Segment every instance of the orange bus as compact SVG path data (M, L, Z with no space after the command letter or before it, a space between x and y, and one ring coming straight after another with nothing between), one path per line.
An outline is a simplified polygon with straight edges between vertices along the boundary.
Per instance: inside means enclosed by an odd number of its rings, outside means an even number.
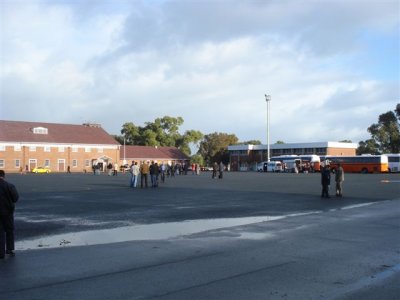
M324 158L325 162L329 165L332 172L335 172L338 166L340 162L345 172L354 173L381 173L388 172L388 157L385 155L362 155L360 156L325 156Z

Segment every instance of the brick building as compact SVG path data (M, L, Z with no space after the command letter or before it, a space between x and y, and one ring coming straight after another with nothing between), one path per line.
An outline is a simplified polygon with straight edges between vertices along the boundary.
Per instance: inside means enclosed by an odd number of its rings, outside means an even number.
M104 170L108 163L112 163L119 162L120 149L121 145L98 124L89 124L77 125L34 122L8 121L0 120L0 168L8 172L17 172L21 170L30 171L36 167L47 167L53 172L66 172L69 168L71 172L79 172L92 171L92 166L97 165Z
M309 143L296 143L274 144L270 145L270 157L284 155L307 155L314 154L319 156L334 155L351 156L356 154L356 150L358 146L356 143L332 142L313 142ZM232 171L243 170L247 170L256 169L257 164L267 160L267 145L233 145L227 147L230 155L230 167Z

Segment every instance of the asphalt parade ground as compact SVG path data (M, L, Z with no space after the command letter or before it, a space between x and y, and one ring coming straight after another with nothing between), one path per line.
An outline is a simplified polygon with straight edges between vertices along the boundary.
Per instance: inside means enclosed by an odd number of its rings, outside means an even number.
M345 174L344 198L334 198L333 181L330 188L331 198L321 198L320 174L281 174L242 172L225 172L223 179L212 179L209 171L197 176L190 173L168 179L157 188L129 189L129 175L120 173L116 176L84 174L7 174L6 179L15 184L20 194L15 215L16 237L16 256L0 261L0 299L400 299L400 174Z

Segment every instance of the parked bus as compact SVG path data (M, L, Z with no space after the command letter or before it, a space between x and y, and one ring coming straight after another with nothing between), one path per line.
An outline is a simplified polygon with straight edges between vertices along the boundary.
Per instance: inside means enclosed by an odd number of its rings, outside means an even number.
M398 154L385 154L388 158L388 171L391 172L400 172L400 153L396 153Z
M363 155L359 156L324 156L324 163L330 166L331 171L335 172L338 167L338 163L341 163L342 167L345 172L354 173L377 173L388 172L388 156L384 155Z
M309 154L311 155L299 155L299 157L302 161L303 165L304 166L309 169L310 172L320 172L320 163L321 161L319 156L314 154Z
M284 172L288 172L297 173L302 170L301 169L302 162L298 155L283 155L279 156L271 157L271 161L280 162L282 163L282 168Z
M280 161L283 163L281 164L286 164L287 169L289 169L289 171L293 171L293 170L296 166L299 172L319 172L320 170L320 157L317 155L311 154L309 155L286 155L276 156L271 158L272 161Z

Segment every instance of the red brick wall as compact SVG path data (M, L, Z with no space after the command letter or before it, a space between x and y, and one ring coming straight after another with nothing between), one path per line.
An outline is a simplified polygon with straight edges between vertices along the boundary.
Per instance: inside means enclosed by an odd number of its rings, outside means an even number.
M45 166L45 161L49 159L50 165L49 169L53 172L66 172L69 165L71 172L82 172L85 170L91 173L92 169L91 166L92 160L105 156L109 158L109 162L119 162L119 149L107 149L103 148L103 152L99 152L97 148L89 147L91 152L85 152L85 148L81 147L77 147L77 152L72 152L72 147L66 146L64 148L64 152L60 152L58 147L50 147L50 152L45 152L44 148L45 145L36 147L36 151L30 151L29 146L21 146L21 151L14 151L14 146L5 146L5 151L0 151L0 161L4 161L4 167L0 167L7 172L19 172L21 167L24 171L28 165L28 172L33 168L33 164L30 164L30 160L36 160L36 166ZM85 166L85 160L89 160L89 166ZM73 161L75 158L77 165L73 167ZM20 166L16 166L16 160L19 160ZM63 160L65 164L60 164L58 160Z

